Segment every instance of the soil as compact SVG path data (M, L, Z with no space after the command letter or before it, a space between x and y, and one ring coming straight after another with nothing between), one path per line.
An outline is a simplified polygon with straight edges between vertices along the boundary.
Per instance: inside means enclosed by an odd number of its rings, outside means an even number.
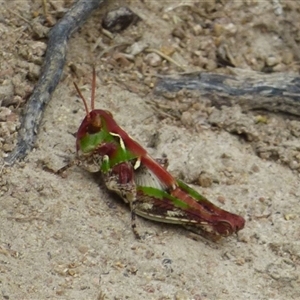
M263 112L242 111L239 106L216 108L206 99L184 97L180 94L167 98L152 92L159 74L200 71L226 73L226 65L266 72L299 72L299 54L300 4L296 1L157 1L128 1L123 2L142 19L119 33L104 32L100 26L105 12L120 7L119 1L111 1L95 12L69 42L67 60L62 79L45 111L35 148L24 160L11 167L2 167L0 186L0 289L3 299L240 299L300 299L300 294L300 198L299 177L300 164L299 119ZM152 222L138 218L138 230L147 237L140 241L135 239L131 229L129 208L116 196L107 192L97 174L92 174L78 167L69 168L65 179L46 171L45 166L56 171L75 155L75 134L85 114L83 106L72 85L76 82L89 100L93 63L97 71L96 107L110 110L119 124L155 157L167 156L169 160L169 171L184 180L220 207L244 216L247 224L238 234L215 243L200 237L197 241L184 228ZM3 160L16 145L18 131L23 110L39 76L47 43L46 35L50 28L62 17L73 1L46 0L47 16L43 10L42 1L0 1L0 103L0 153Z

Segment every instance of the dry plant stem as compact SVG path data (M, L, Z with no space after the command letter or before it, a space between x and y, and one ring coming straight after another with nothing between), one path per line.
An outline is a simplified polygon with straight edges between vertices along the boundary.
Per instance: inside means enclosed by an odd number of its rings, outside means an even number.
M31 25L31 22L27 19L22 16L14 11L10 9L6 8L7 10L8 11L16 16L27 23L27 24Z
M19 133L18 142L16 147L12 153L6 158L6 164L10 165L14 164L17 160L24 158L33 147L35 142L45 106L47 105L61 77L66 58L67 47L67 43L72 33L76 31L81 26L94 10L98 8L105 0L78 0L73 6L65 15L51 30L49 34L49 39L45 59L40 78L27 104Z
M97 60L98 60L103 57L106 53L108 53L113 50L119 47L127 46L131 44L129 43L119 43L121 44L117 44L110 47L108 47L99 53L98 57L97 55ZM96 49L96 47L99 45L94 45L97 46L93 48Z
M186 70L184 66L181 65L169 56L158 50L153 48L147 48L143 51L151 53L155 53L159 55L163 58L170 62L171 63L172 63L184 71Z
M47 17L48 13L47 5L46 0L42 0L43 10L44 16Z
M220 107L223 105L230 106L238 103L245 111L250 110L265 110L300 116L300 77L295 74L282 73L264 74L259 72L243 70L236 68L229 68L234 75L225 75L200 72L196 72L189 74L179 74L175 76L160 76L154 91L159 94L170 93L175 93L182 89L194 91L196 95L199 94L199 99L204 96L211 100L213 105Z

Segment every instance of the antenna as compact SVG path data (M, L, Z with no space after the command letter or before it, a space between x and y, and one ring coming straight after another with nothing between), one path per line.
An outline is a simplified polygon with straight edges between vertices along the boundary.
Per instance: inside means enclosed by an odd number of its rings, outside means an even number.
M86 99L85 99L80 90L75 82L74 81L74 85L77 91L77 92L81 98L84 104L86 112L86 115L89 116L89 111Z
M93 68L93 74L92 85L91 100L91 109L93 110L96 108L94 107L95 101L95 97L96 81L96 73L94 65Z

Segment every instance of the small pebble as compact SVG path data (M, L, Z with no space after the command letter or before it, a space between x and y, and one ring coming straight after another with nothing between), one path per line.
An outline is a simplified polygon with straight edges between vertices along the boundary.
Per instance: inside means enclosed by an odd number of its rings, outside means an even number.
M162 15L162 19L167 21L171 19L170 18L169 15L165 13L165 14Z
M225 204L225 197L223 196L218 196L217 199L217 201L221 203L221 204Z
M180 39L184 39L185 35L185 33L183 29L179 27L177 27L173 29L172 34L173 36L178 38Z
M267 66L270 67L277 65L280 61L279 57L276 57L272 55L269 55L266 59L265 61Z
M132 10L127 7L120 7L116 9L109 11L104 17L102 21L102 27L107 30L111 32L120 32L124 30L130 26L132 24L133 24L137 23L140 19L141 18L132 11Z
M207 174L203 173L202 175L201 173L198 179L198 181L199 185L206 188L206 187L210 187L212 184L212 180Z
M180 290L178 291L177 291L174 297L175 300L188 300L190 299L189 295L185 292L181 290Z
M215 70L217 67L217 63L213 60L208 60L207 65L206 63L205 69L209 71Z
M227 24L223 24L215 23L213 27L213 30L215 34L215 36L219 37L220 36L224 33L224 34L232 36L236 34L237 30L237 26L232 23Z
M237 26L232 23L231 23L224 25L224 32L230 35L235 35L237 31Z
M259 168L255 163L253 166L252 164L251 171L253 171L255 173L259 172Z
M297 215L295 214L284 214L284 219L287 221L291 220L295 220L297 217Z
M273 71L276 72L285 72L287 71L287 67L286 65L282 63L279 63L273 67Z
M289 51L284 51L282 55L282 62L287 65L291 64L293 61L294 60L293 53Z
M168 56L172 56L175 53L176 49L171 45L163 45L160 49L160 51L164 54Z
M141 41L133 43L127 50L126 53L131 55L135 56L139 54L143 51L148 47L149 47L149 44L142 41Z
M213 30L213 31L215 35L215 36L219 37L217 36L222 36L220 35L224 32L224 28L222 24L220 24L216 23L215 25L214 23Z
M11 110L8 108L4 107L0 107L0 122L2 122L6 121L8 116L11 114Z
M7 106L11 105L12 100L14 97L14 88L12 83L10 82L5 82L1 84L0 89L0 106Z
M200 24L196 24L193 28L194 35L198 36L199 35L203 32L203 29L201 25Z
M186 126L191 126L193 124L193 120L191 114L188 112L186 111L182 113L181 120L182 124Z
M145 56L145 62L149 65L153 67L157 67L157 66L161 65L162 60L160 56L158 54L154 53L150 53Z
M295 170L299 168L300 166L299 167L299 162L295 161L297 160L293 160L289 162L289 168L290 166L291 170Z

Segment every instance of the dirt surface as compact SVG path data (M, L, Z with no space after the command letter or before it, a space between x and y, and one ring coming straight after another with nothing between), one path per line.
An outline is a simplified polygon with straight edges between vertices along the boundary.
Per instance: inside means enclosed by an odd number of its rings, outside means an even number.
M97 11L70 40L67 62L62 79L45 112L35 149L23 161L9 168L2 168L0 187L0 290L3 299L239 299L300 299L300 208L299 167L300 163L299 120L263 112L242 112L239 107L216 109L206 99L186 98L179 94L167 99L153 93L157 74L170 74L195 71L226 72L227 65L258 71L273 72L299 72L299 54L300 4L296 1L152 1L126 1L126 5L139 15L141 21L122 32L110 34L101 32L101 21L105 11L119 7L119 2L113 1ZM136 240L131 230L129 209L120 199L108 193L96 176L76 167L72 168L64 179L43 170L43 165L58 170L75 154L74 135L84 115L84 108L75 92L72 82L76 81L88 99L90 94L90 87L93 63L97 71L97 107L111 111L120 125L156 157L166 154L170 162L169 170L175 175L194 185L197 190L221 207L244 216L247 224L238 235L216 243L203 239L193 240L187 231L177 226L167 226L138 218L138 229L148 237L141 241ZM6 157L15 145L22 112L40 73L40 69L47 44L46 34L72 4L71 0L61 1L47 0L47 20L44 14L41 1L2 1L0 3L0 150L2 158ZM161 57L153 48L174 59L177 65Z

